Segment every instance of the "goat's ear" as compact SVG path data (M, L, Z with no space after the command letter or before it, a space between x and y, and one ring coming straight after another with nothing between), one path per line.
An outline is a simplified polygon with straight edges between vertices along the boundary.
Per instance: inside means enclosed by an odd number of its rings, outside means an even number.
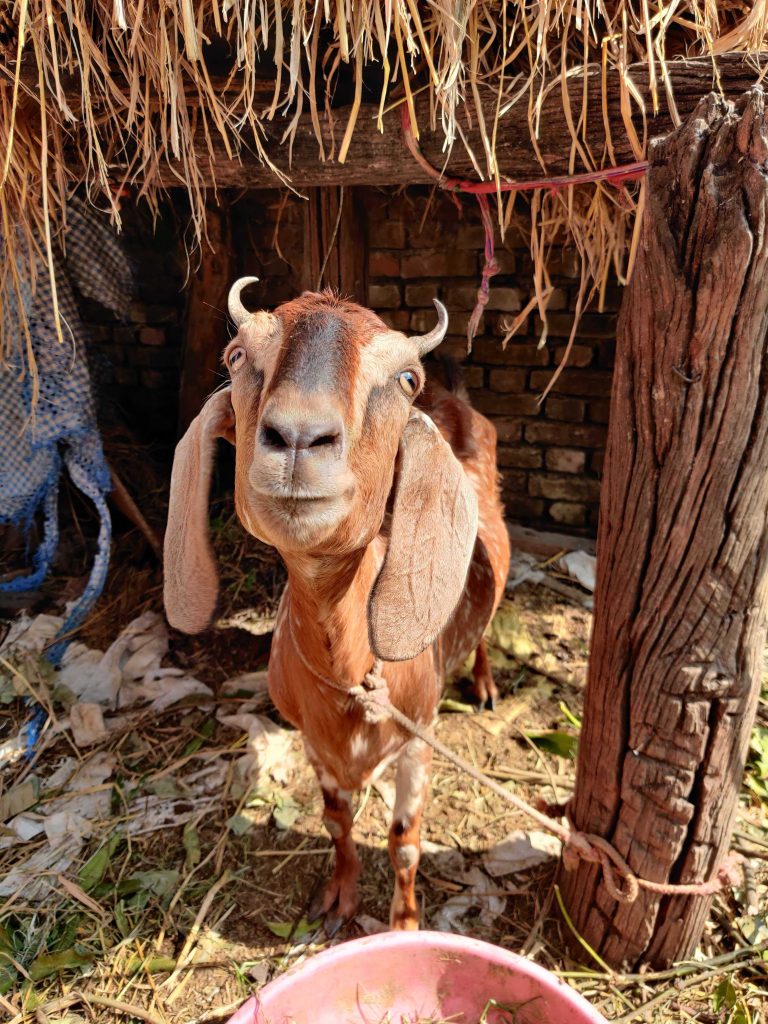
M208 507L216 439L222 436L234 442L234 418L229 389L217 392L209 398L176 447L171 478L168 520L164 543L164 601L167 619L172 626L186 633L197 633L207 628L212 620L218 595L218 573L209 534Z
M463 592L477 534L477 499L461 465L431 419L420 412L413 412L407 424L400 445L400 464L396 486L389 544L384 563L371 594L368 610L369 632L372 652L386 661L401 661L415 657L431 644L447 623Z

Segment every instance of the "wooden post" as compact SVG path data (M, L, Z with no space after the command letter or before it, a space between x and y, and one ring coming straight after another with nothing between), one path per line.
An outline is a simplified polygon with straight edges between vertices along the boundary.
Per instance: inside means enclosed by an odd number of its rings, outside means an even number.
M638 875L659 882L693 882L712 878L728 848L761 676L768 593L768 187L765 170L768 142L763 91L755 88L733 106L712 95L701 101L687 123L652 147L645 219L634 273L622 304L600 520L594 630L576 791L569 809L576 827L608 837ZM582 862L562 879L566 905L580 935L612 965L664 964L689 956L698 943L709 911L710 898L642 895L632 905L611 900L593 865Z
M302 285L305 290L316 290L319 286L336 288L341 294L363 304L367 301L365 217L358 189L350 187L309 188L304 221L304 261L302 269Z
M182 433L199 411L205 399L222 381L221 353L230 335L228 331L227 302L228 291L234 279L234 260L228 207L222 204L207 206L207 239L203 242L200 265L192 277L189 287L184 330L181 379L179 397L179 428Z

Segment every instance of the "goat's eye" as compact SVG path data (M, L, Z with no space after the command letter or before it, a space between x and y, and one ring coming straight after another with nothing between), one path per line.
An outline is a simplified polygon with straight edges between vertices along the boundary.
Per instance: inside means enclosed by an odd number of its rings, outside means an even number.
M417 392L419 388L419 380L415 373L406 369L397 374L396 379L404 393L409 397L413 397Z
M243 362L246 354L244 348L240 346L238 346L231 351L227 356L227 365L230 371L237 369Z

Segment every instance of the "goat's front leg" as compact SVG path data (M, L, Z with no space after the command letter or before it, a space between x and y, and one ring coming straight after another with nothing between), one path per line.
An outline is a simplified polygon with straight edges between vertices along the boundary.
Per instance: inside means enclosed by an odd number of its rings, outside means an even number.
M480 709L494 710L498 696L498 690L494 681L490 661L488 657L486 639L482 638L476 649L473 670L473 684L472 691Z
M419 926L419 910L415 893L415 879L420 857L420 824L431 772L432 749L419 738L412 738L397 761L395 810L389 836L389 855L395 875L395 889L390 912L390 928L397 930L416 930Z
M310 922L324 918L324 929L328 937L332 938L346 922L350 920L357 911L358 903L357 883L361 872L361 864L351 834L353 819L350 792L339 788L328 772L313 762L321 786L324 803L323 822L333 841L335 849L335 864L332 876L323 889L313 901L308 914Z

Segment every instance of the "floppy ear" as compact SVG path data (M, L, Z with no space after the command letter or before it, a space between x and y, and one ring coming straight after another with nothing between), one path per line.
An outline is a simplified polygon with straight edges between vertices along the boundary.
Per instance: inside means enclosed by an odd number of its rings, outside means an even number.
M164 540L164 601L167 619L172 626L186 633L196 633L208 628L214 613L218 592L218 573L209 535L208 505L216 438L223 437L234 442L234 415L228 387L209 398L176 447L171 479L167 528Z
M477 534L477 499L461 465L431 419L419 411L411 414L400 443L400 468L396 488L389 544L384 563L371 593L368 610L369 633L372 652L386 661L401 661L416 657L434 640L447 623L463 592Z

